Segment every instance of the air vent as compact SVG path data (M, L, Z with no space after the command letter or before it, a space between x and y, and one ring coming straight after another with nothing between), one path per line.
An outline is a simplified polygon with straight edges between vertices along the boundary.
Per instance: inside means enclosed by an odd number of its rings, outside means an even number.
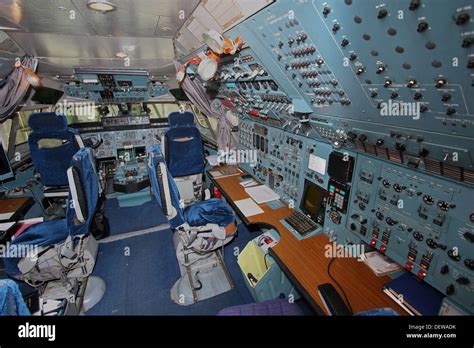
M355 143L357 149L361 151L365 151L363 152L367 151L365 149L364 143L360 141L356 140Z
M385 159L389 159L387 151L387 149L383 147L376 147L376 152L378 157Z
M442 175L441 168L441 163L438 161L432 159L426 158L424 160L425 166L425 170L431 173L437 174L438 175Z
M402 156L400 151L393 150L387 149L388 153L389 160L394 162L399 163L401 164L403 161Z
M443 164L443 175L447 177L448 178L458 181L461 181L462 179L461 168L459 167L454 166L446 164Z
M464 169L463 176L464 182L474 185L474 171L470 170Z
M376 155L376 150L374 145L366 144L365 149L366 147L366 152L373 155Z

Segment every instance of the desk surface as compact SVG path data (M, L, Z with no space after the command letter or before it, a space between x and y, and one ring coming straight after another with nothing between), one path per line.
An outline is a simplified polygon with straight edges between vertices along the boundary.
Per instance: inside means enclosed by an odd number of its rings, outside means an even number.
M18 197L12 198L0 199L0 221L12 221L21 216L25 214L28 209L30 208L33 203L33 199L30 197Z
M259 206L265 212L244 219L247 224L260 224L269 225L277 230L280 234L281 240L272 250L272 254L298 288L302 294L313 306L317 312L327 313L318 294L318 285L331 282L341 295L343 295L328 275L327 270L330 258L325 257L325 246L330 243L329 238L323 233L300 241L278 221L288 216L294 211L286 206L278 210L274 210L264 203ZM390 307L394 309L400 314L405 314L389 297L382 292L384 284L390 281L390 277L376 277L366 265L353 258L336 258L331 267L331 274L343 288L355 313L382 307ZM249 197L245 190L240 184L239 175L213 180L229 200L234 201L245 199Z

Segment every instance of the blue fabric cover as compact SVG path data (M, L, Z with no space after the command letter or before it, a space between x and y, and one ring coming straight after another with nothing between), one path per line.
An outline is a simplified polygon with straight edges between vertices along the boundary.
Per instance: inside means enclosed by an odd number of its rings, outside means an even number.
M194 122L194 115L190 112L179 113L175 112L168 115L169 129L164 133L165 150L167 166L173 177L179 177L202 173L204 172L205 163L204 150L200 133Z
M363 312L360 312L354 315L358 316L398 316L398 314L394 309L390 308L377 308L375 309Z
M173 112L168 115L168 121L169 127L190 126L194 126L194 116L192 112Z
M213 223L217 224L222 227L224 227L234 222L235 218L232 209L225 204L221 199L214 198L208 200L199 202L186 208L184 211L184 218L190 226L202 226L208 223Z
M35 245L42 247L59 243L65 240L69 234L73 236L84 234L88 234L89 226L93 218L99 195L99 188L98 179L93 162L92 150L89 148L81 148L73 157L71 165L76 167L80 174L80 178L87 202L88 211L87 218L83 223L79 223L76 217L76 212L71 206L71 195L68 201L66 218L57 220L48 221L31 226L11 242L11 247L15 247L20 244L25 245ZM21 273L17 266L21 258L4 258L5 270L7 274L14 276Z
M222 316L295 316L304 315L303 311L300 308L297 304L288 302L288 299L283 299L279 298L274 300L270 300L258 303L253 303L242 305L225 308L219 311L217 315Z
M74 137L78 134L77 130L67 127L67 118L63 115L58 115L52 111L47 113L35 113L31 115L28 120L29 125L33 130L28 139L31 157L36 170L41 176L42 183L47 186L64 186L68 185L66 172L70 164L72 157L79 148ZM38 143L42 139L61 139L67 143L57 148L39 148Z
M98 177L95 166L93 153L91 148L82 148L73 156L71 165L77 168L80 174L80 179L86 198L88 211L87 214L87 218L83 223L79 223L76 218L76 214L75 210L68 206L66 217L70 234L74 236L77 235L88 234L89 230L89 227L95 213L99 196L99 186ZM71 196L69 196L69 201L71 200Z
M191 226L201 226L211 222L223 227L228 225L234 221L234 215L232 210L221 199L212 199L194 204L188 207L183 211L180 205L180 199L179 192L173 178L168 169L167 173L170 190L170 196L173 207L177 210L177 215L169 221L171 227L175 229L186 222ZM163 208L161 200L161 192L158 181L156 167L161 163L165 163L161 150L160 145L154 145L149 154L148 169L149 176L154 195L159 205Z
M159 205L163 210L163 206L161 198L161 192L157 176L158 173L157 168L160 163L166 163L161 150L161 146L158 144L154 145L149 153L148 166L147 165L148 173L153 193ZM173 178L167 169L167 174L170 191L170 195L171 203L176 210L177 214L174 218L168 219L170 224L171 228L175 229L181 225L185 222L183 212L180 206L180 199L179 192Z
M10 316L27 315L31 315L25 303L17 284L13 280L7 279L0 279L0 316Z

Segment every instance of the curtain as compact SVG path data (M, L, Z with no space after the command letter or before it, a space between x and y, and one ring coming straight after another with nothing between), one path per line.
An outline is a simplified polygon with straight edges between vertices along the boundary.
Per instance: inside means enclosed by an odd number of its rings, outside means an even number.
M27 80L23 69L14 69L4 80L0 89L0 123L3 123L7 119L13 115L19 103L23 100L30 86L29 82ZM23 57L21 61L24 66L28 67L35 72L38 62L37 58L27 57Z
M229 146L233 146L235 148L236 133L231 134L232 124L225 116L227 110L221 105L216 103L212 103L212 100L207 95L205 87L201 84L197 78L192 81L187 75L184 80L180 85L190 101L195 105L208 117L216 118L219 122L218 127L217 143L219 151L225 152L229 150ZM175 61L175 66L177 71L181 65L178 61Z

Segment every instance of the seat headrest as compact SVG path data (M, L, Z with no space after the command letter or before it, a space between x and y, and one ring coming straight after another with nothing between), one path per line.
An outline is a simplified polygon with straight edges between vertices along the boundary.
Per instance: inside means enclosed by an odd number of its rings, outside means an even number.
M35 113L31 114L28 120L28 123L33 132L51 132L66 131L68 127L67 118L62 114L57 114L53 112L45 112L43 113Z
M168 119L169 127L190 126L194 126L194 114L191 112L183 112L185 113L177 112L173 112L169 114Z

